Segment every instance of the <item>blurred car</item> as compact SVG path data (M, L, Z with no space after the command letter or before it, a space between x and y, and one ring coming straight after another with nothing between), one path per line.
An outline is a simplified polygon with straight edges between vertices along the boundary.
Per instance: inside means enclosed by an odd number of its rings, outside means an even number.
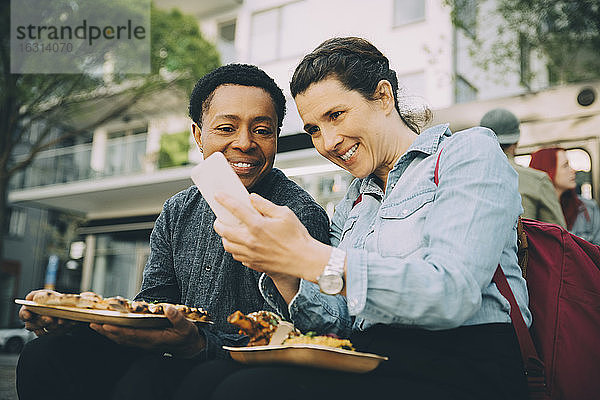
M11 353L20 353L26 343L36 337L34 333L23 328L16 328L12 329L0 329L0 346L4 352Z

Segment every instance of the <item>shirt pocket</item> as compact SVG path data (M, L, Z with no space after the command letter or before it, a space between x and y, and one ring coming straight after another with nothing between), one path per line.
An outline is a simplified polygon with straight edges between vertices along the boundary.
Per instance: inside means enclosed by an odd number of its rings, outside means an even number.
M380 214L380 227L378 235L378 245L380 254L384 256L407 256L423 246L424 242L424 238L422 232L425 220L435 195L435 188L418 194L407 199L382 207Z

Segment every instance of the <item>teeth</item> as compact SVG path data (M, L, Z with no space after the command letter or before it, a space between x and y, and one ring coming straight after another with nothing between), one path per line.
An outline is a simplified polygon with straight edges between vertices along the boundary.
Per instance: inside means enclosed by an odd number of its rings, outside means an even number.
M343 155L339 156L345 161L347 161L355 152L358 146L358 143L357 143Z
M252 164L248 163L239 162L237 163L232 163L233 166L240 168L248 168L252 166Z

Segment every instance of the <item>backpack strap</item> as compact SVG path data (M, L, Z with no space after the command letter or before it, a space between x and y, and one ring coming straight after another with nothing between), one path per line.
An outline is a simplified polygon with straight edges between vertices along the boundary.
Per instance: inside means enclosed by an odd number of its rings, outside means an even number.
M529 392L546 392L545 370L544 365L539 356L515 298L504 273L499 264L492 279L496 285L502 296L506 298L510 305L510 317L515 330L521 353L528 382Z
M528 382L528 386L531 398L545 398L546 390L545 370L544 365L537 353L536 349L519 307L500 264L498 264L492 280L496 285L502 296L506 298L510 305L510 316L518 341ZM517 232L519 249L518 254L519 264L522 269L523 276L526 276L527 257L528 255L527 249L528 245L527 239L520 216L517 225ZM434 184L439 185L439 165L440 159L443 149L441 149L438 155L434 171Z
M352 206L352 208L362 201L362 192L354 202Z
M522 272L522 276L526 279L527 275L528 255L528 241L527 236L524 230L523 222L520 216L517 223L517 237L518 249L517 253L518 259L518 263L521 268Z
M437 158L435 167L434 172L434 182L437 187L439 183L439 165L440 159L443 149L444 148L442 148L439 153Z

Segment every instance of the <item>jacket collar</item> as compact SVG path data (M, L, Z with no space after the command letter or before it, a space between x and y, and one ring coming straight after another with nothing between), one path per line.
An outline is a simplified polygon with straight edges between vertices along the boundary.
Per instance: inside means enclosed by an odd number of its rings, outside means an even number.
M446 137L452 134L449 128L449 124L447 123L431 127L420 133L408 149L398 160L392 169L391 174L397 174L404 170L408 166L407 161L413 159L418 153L422 153L428 156L436 153L442 140ZM361 193L375 194L381 197L385 194L375 181L377 178L372 174L361 180L359 191Z
M436 153L441 142L444 136L450 136L451 132L449 129L449 123L437 125L427 129L418 135L416 139L409 148L406 153L407 154L413 152L420 152L429 155Z

